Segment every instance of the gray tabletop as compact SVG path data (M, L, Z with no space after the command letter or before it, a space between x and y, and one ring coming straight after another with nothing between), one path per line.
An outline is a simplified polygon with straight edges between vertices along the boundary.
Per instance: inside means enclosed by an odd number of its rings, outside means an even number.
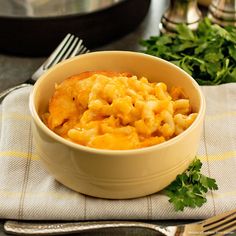
M145 39L152 35L159 35L159 23L162 15L165 10L168 6L169 1L163 0L152 0L152 2L148 14L142 22L134 31L119 39L101 47L95 49L92 51L109 50L124 50L139 51L142 49L139 43L140 39ZM0 54L0 92L7 88L22 82L30 77L33 72L38 68L45 58L33 58L5 55ZM115 236L120 235L157 235L153 232L139 229L117 229L115 230L103 230L99 232L93 233L94 232L83 234L84 235L111 235ZM0 235L6 235L3 231L3 227L4 219L0 223ZM161 223L166 224L163 220ZM155 223L159 223L161 222L153 222Z
M99 48L93 49L94 51L101 50L126 50L137 51L141 49L139 44L139 40L143 38L147 38L151 35L157 35L159 32L159 27L158 27L160 19L163 13L167 7L169 1L163 0L152 0L151 6L147 15L143 21L134 31L119 39L110 43ZM16 84L20 83L29 78L33 72L38 68L45 58L32 58L15 56L3 55L0 54L0 91L1 91Z

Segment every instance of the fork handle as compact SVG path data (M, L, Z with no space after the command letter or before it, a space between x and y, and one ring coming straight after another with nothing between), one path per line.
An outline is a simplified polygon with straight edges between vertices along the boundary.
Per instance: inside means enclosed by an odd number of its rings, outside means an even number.
M18 235L59 235L71 233L80 233L84 232L97 230L101 229L116 228L128 227L135 228L143 228L155 231L167 236L174 235L177 227L173 226L163 227L152 224L140 222L124 221L95 221L85 222L63 223L31 223L15 221L6 221L4 225L4 229L6 233Z
M34 85L35 84L38 78L36 79L32 78L27 79L24 83L26 84L29 84Z
M15 90L25 87L29 86L31 84L24 83L22 84L16 85L16 86L9 88L5 90L0 93L0 101L1 103L3 99L10 93Z

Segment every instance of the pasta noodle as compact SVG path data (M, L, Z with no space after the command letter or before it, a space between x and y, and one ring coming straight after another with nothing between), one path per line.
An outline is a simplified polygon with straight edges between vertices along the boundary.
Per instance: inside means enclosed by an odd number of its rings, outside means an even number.
M197 113L192 112L189 99L185 95L183 90L179 87L175 87L168 91L167 85L162 82L150 83L146 77L139 78L129 73L120 73L105 71L91 71L72 76L55 87L55 92L49 103L49 109L47 113L43 115L43 119L48 127L59 135L73 142L86 146L102 149L111 149L120 150L141 148L158 144L170 139L178 135L189 127L196 118Z

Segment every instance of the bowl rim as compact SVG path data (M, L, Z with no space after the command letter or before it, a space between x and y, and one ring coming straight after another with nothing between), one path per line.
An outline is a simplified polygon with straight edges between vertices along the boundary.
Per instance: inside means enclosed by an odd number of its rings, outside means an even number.
M201 89L197 82L186 72L181 68L166 60L150 55L140 52L129 51L113 50L108 51L98 51L76 56L72 58L63 61L57 64L44 73L36 82L32 89L30 93L29 100L29 108L31 116L38 127L42 130L53 139L62 144L71 148L93 154L98 154L118 156L123 155L139 154L146 153L155 149L161 149L166 146L169 146L175 143L180 139L186 136L190 132L204 119L206 107L206 103L205 98ZM105 54L126 54L148 58L161 61L167 64L175 69L180 71L189 79L199 95L200 101L200 105L197 117L191 125L184 131L180 134L162 143L146 147L134 149L122 150L100 149L81 145L65 139L57 134L51 130L44 124L36 110L34 100L37 89L41 83L47 76L52 71L72 61L78 60L82 57L88 57L96 54L100 55Z

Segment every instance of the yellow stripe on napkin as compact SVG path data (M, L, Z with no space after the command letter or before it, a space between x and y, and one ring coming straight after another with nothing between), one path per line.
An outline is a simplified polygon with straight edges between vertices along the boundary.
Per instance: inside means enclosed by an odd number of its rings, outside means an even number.
M0 153L0 157L7 157L22 158L28 158L30 154L26 152L10 151L3 151L1 152ZM38 155L34 154L31 154L31 159L34 160L38 160L40 159Z
M219 199L227 197L232 197L236 196L236 190L235 191L225 192L223 193L213 192L214 199L215 198Z
M231 158L235 158L236 156L236 151L227 151L229 152L215 154L207 155L208 156L204 155L198 155L198 158L202 161L213 161L226 160Z
M31 120L31 116L29 115L18 113L4 113L4 115L1 114L1 120L11 119L22 120Z
M212 115L206 115L205 119L206 118L208 120L212 120L212 121L216 120L223 119L228 116L236 116L236 111L231 111L233 112L223 112L218 114Z
M55 199L63 200L67 200L74 199L74 198L77 193L72 190L69 192L65 193L67 192L62 193L54 191L42 192L27 192L25 193L25 197L42 198L46 198L51 197ZM3 197L10 197L12 198L21 196L22 192L20 190L19 192L15 191L8 191L0 190L0 195Z

